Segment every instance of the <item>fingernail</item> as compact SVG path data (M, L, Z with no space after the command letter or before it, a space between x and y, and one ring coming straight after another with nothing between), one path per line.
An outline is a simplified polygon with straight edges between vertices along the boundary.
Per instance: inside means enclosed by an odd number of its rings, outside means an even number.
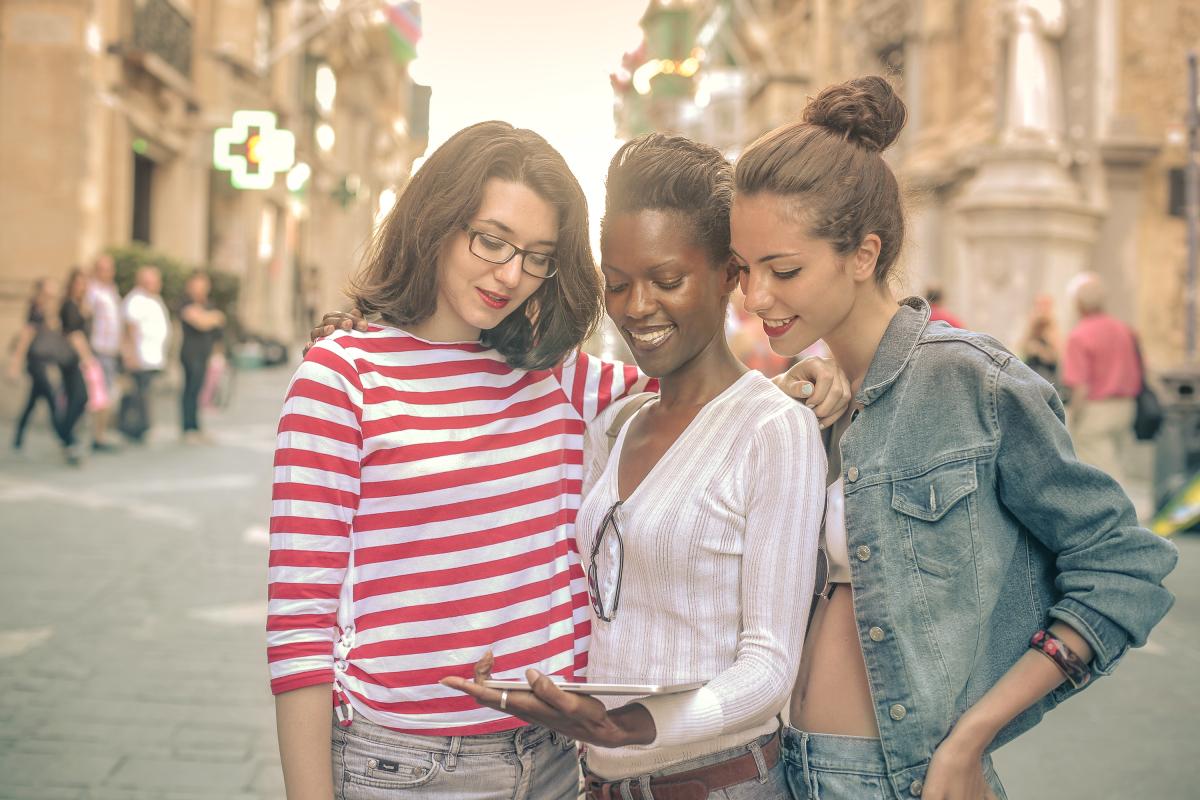
M327 335L333 332L334 329L332 325L326 325L323 329L324 333Z
M808 397L813 394L814 389L813 385L809 383L804 383L801 388L801 397Z

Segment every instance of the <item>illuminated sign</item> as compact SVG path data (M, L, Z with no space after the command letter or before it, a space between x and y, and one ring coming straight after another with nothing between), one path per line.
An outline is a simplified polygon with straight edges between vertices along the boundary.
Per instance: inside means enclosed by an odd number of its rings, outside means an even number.
M232 185L239 189L268 189L273 185L277 174L289 171L295 162L295 136L289 131L277 128L275 114L268 111L239 110L234 113L232 127L216 129L214 136L213 163L216 169L229 172Z

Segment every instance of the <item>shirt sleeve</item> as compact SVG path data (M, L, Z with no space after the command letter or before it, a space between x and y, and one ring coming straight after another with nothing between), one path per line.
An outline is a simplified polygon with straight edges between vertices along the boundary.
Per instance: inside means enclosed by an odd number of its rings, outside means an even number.
M72 333L85 331L86 325L86 321L80 310L78 305L71 300L62 304L60 316L61 320L62 332L68 335Z
M698 691L639 699L654 719L657 735L650 748L680 745L750 728L763 723L779 712L790 696L799 666L815 578L815 562L825 494L826 460L814 414L799 404L763 423L753 439L739 479L747 489L746 533L741 566L740 599L743 617L734 663Z
M643 374L633 365L603 361L582 351L578 351L553 370L570 403L585 422L590 422L614 401L629 395L647 391L658 392L658 381Z
M1000 439L997 462L999 496L1006 509L1055 555L1057 573L1055 584L1060 598L1049 611L1049 617L1068 623L1086 639L1094 652L1093 669L1102 674L1109 672L1129 646L1144 644L1150 631L1172 606L1173 596L1161 584L1178 561L1174 545L1139 526L1134 507L1119 485L1107 473L1078 461L1063 421L1063 408L1054 390L1015 358L999 371L994 399Z
M275 454L270 533L267 645L272 690L275 694L333 681L333 643L337 634L337 609L350 555L350 533L359 501L361 454L362 386L356 369L342 346L343 336L318 341L309 351L292 380L280 417Z

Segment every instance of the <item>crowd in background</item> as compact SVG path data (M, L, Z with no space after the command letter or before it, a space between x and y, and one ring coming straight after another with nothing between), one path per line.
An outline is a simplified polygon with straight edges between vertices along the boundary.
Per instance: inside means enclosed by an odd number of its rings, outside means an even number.
M167 369L174 336L173 316L162 297L162 277L157 267L143 266L137 270L133 287L122 297L117 286L115 263L109 255L98 256L90 272L74 268L61 286L48 277L36 281L24 325L12 347L8 369L10 379L19 380L23 371L29 378L29 392L13 433L13 449L22 450L29 423L40 405L44 405L67 464L81 464L89 440L91 452L106 453L118 450L117 435L133 446L144 443L151 428L151 390L159 376ZM206 395L210 397L225 365L218 353L226 316L210 302L211 281L206 273L197 270L186 281L183 301L175 311L181 335L178 351L183 373L180 420L182 441L191 445L208 441L200 426L199 410ZM81 422L90 412L90 426Z
M35 282L24 326L12 348L8 372L12 380L28 375L29 390L14 431L13 449L23 448L26 431L39 405L45 406L67 463L80 464L87 439L93 452L104 453L118 449L116 433L127 443L143 444L151 425L150 393L167 366L177 317L180 337L177 349L183 378L180 394L181 441L191 445L208 441L200 425L200 409L211 396L227 365L220 348L226 316L210 300L211 282L206 272L196 271L186 281L183 300L173 315L162 298L162 276L155 266L140 266L132 289L122 297L118 289L113 258L102 254L89 272L74 268L60 287L49 277ZM1085 272L1068 288L1079 319L1063 339L1050 295L1036 297L1017 355L1058 390L1068 408L1068 418L1079 457L1123 480L1122 460L1134 416L1134 400L1143 387L1143 369L1135 332L1127 325L1104 312L1104 286L1097 275ZM731 345L746 364L770 376L785 370L791 362L772 353L752 322L731 313L729 324ZM934 320L962 328L970 326L946 307L941 290L936 286L926 289ZM90 427L80 424L90 411Z

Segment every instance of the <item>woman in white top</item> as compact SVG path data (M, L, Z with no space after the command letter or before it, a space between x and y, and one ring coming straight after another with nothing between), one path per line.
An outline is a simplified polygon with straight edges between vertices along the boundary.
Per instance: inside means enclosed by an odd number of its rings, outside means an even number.
M534 670L527 674L534 692L501 692L479 685L491 673L488 658L480 662L475 683L453 677L442 682L472 694L481 703L558 730L590 745L584 758L589 798L788 798L777 743L778 719L798 670L813 580L827 469L815 416L735 358L724 336L725 311L737 278L729 252L730 167L717 150L682 138L654 134L625 144L610 165L602 247L606 310L631 348L643 372L660 379L660 393L625 421L610 451L606 433L630 400L616 404L589 426L585 451L585 496L576 522L579 550L588 572L593 615L588 681L598 683L705 684L696 691L644 698L596 698L563 692Z

